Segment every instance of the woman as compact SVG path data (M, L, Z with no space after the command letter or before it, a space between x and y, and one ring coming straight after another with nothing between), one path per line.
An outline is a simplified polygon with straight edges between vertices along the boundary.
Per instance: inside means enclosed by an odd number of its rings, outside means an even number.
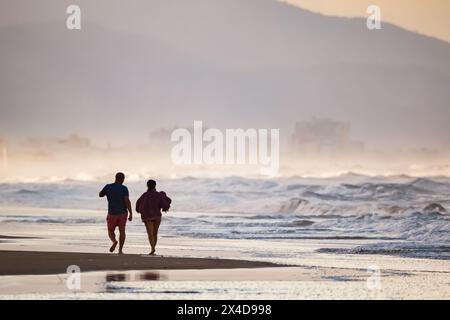
M136 211L141 214L142 220L145 224L151 249L150 255L155 255L159 228L161 221L162 216L161 211L167 212L170 208L171 200L164 192L160 192L156 191L156 182L153 180L149 180L147 183L148 191L141 196L138 200L136 204Z

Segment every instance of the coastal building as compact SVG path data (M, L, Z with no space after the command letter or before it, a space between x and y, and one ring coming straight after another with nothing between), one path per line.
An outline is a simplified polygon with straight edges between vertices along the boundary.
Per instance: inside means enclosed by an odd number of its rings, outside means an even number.
M8 158L6 141L4 141L1 137L0 139L0 149L1 165L0 170L2 176L5 176L7 172L8 168Z
M294 132L291 137L290 142L291 150L294 155L312 156L323 155L349 155L364 152L364 143L360 141L352 140L350 136L350 123L337 121L325 118L314 118L310 121L296 122Z

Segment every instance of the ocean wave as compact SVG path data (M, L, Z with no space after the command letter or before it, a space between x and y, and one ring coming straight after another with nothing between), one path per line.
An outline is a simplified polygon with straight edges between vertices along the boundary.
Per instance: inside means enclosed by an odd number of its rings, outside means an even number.
M62 217L33 216L5 216L0 218L0 223L27 223L50 224L94 224L101 223L105 221L105 219L96 218Z
M261 214L286 213L293 214L350 215L374 212L379 213L394 214L421 210L432 203L437 203L450 209L450 181L435 181L431 179L404 179L397 180L379 178L364 182L360 177L355 181L320 180L297 178L289 178L269 180L249 179L238 177L216 179L208 178L191 178L164 180L158 181L158 185L174 197L173 210L195 212L227 212ZM98 199L97 194L104 185L92 182L67 182L63 183L0 184L0 206L18 206L62 208L100 209L105 205L103 199ZM133 200L146 190L143 182L131 182L128 184Z
M420 241L428 243L444 243L450 241L450 216L437 213L413 212L397 215L391 215L372 213L349 216L330 216L312 215L308 216L283 214L261 215L246 215L238 214L224 216L220 215L200 216L204 218L192 217L172 216L166 226L175 234L199 238L252 239L366 239L389 240Z
M18 195L36 195L40 193L39 191L35 190L23 189L21 189L14 192L14 193Z
M450 260L450 246L447 244L435 244L415 242L396 242L392 243L378 243L360 246L351 249L337 248L322 248L317 250L317 252L324 253L354 254L375 254L390 255L414 258L424 258L433 259Z

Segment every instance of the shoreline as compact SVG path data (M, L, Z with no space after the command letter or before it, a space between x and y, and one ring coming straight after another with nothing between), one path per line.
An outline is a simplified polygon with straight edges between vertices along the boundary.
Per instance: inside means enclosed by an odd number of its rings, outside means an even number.
M53 252L35 251L0 250L0 276L23 275L38 275L61 274L66 273L68 267L74 265L79 266L82 272L99 271L119 271L142 270L197 270L220 269L243 269L266 268L287 267L283 265L266 262L227 259L207 258L169 257L153 256L134 254L127 254L121 255L110 253Z

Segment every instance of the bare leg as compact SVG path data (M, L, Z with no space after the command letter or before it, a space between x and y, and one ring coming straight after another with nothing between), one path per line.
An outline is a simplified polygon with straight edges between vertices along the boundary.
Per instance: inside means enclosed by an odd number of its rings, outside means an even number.
M145 224L148 236L149 244L150 242L151 250L150 255L153 255L155 252L155 245L156 247L154 232L154 228L153 226L154 222L152 221L146 221Z
M158 233L161 221L162 220L155 220L153 226L154 240L155 248L156 250L156 246L158 239Z
M108 230L108 234L110 239L112 242L112 246L111 246L109 251L112 253L113 252L114 252L116 247L118 243L116 239L115 232L114 230Z
M119 254L123 254L123 248L125 241L126 237L125 228L119 228L119 233L120 231L119 238Z

